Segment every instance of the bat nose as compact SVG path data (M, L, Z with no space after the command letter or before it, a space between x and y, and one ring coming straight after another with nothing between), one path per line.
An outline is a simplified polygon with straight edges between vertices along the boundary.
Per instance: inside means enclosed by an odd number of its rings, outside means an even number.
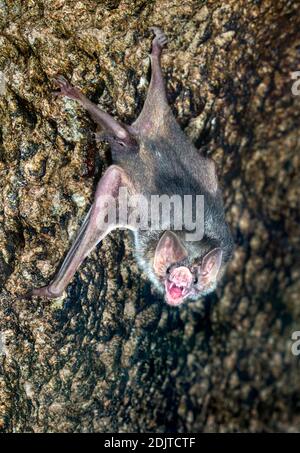
M182 286L186 287L190 286L193 280L193 275L189 269L190 268L188 268L184 266L180 266L172 270L170 277L170 280L178 286Z

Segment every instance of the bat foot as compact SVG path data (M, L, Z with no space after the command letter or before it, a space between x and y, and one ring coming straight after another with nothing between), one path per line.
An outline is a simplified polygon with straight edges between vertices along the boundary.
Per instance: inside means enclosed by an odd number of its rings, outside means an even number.
M54 96L65 96L71 99L76 100L80 100L81 96L80 90L77 88L72 86L63 76L59 75L58 77L54 79L54 81L59 88L59 90L54 92L53 93Z
M163 47L167 44L168 41L167 37L161 28L154 26L155 27L150 27L150 30L154 32L155 37L152 42L152 55L160 55L161 52Z

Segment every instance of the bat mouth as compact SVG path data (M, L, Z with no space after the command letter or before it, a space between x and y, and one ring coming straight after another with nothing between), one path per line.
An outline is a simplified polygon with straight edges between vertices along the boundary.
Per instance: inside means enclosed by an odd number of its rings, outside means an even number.
M166 280L165 285L166 294L165 295L166 302L170 305L175 306L180 305L184 300L190 293L190 289L183 286L179 286L175 283L169 280Z
M191 293L192 289L191 285L193 280L193 277L190 271L187 267L182 266L174 269L170 275L165 281L165 299L167 303L172 306L177 306L181 304Z

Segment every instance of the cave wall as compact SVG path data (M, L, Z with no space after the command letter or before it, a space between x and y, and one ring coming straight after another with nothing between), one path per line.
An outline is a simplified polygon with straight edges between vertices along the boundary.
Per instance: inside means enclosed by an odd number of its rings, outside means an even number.
M299 359L291 354L291 333L300 329L299 208L299 97L292 94L291 72L300 69L300 16L298 2L241 0L215 1L178 0L142 1L0 0L0 359L0 430L6 432L105 432L300 431L300 388ZM162 61L171 106L180 124L195 144L215 160L223 187L227 218L235 238L236 250L223 282L213 295L176 309L167 307L134 262L130 234L115 231L93 252L75 276L64 297L50 302L36 298L30 301L17 297L29 288L46 284L54 274L92 200L95 185L109 162L109 147L94 142L95 126L85 112L72 100L52 98L53 77L61 73L104 109L125 122L131 122L141 109L149 81L149 53L151 37L148 28L152 25L161 25L170 39Z

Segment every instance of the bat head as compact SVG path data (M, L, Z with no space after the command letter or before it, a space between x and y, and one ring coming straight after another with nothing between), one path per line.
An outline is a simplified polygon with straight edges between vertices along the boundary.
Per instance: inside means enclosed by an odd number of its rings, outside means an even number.
M156 276L164 287L165 299L168 304L173 306L177 306L190 299L196 299L211 292L215 289L219 275L221 272L222 256L223 254L221 248L217 247L206 253L202 258L189 256L189 252L187 248L176 234L170 231L166 231L160 239L156 248L153 263L153 269Z

